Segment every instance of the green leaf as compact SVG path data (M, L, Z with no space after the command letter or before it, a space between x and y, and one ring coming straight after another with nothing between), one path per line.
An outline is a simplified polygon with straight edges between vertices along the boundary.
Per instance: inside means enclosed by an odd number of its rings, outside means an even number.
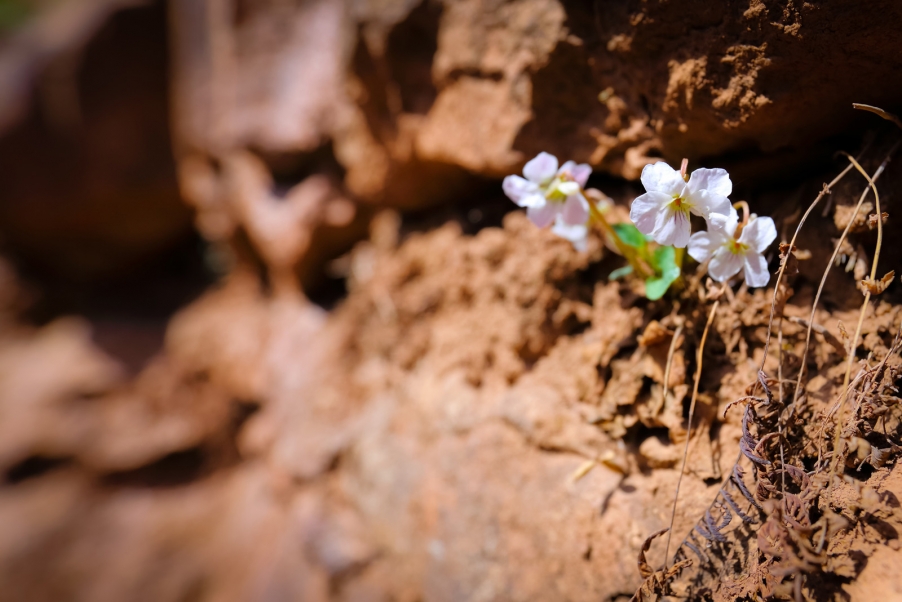
M666 292L670 286L679 276L679 270L675 273L670 273L664 276L652 278L646 281L646 297L650 300L656 300L661 298Z
M634 271L632 265L628 265L612 271L609 276L609 280L613 281L624 277L630 274Z
M633 224L625 223L617 223L612 226L615 232L622 242L631 247L636 248L642 248L646 243L646 238Z
M660 247L654 251L652 259L658 275L646 281L646 297L651 300L656 300L661 298L666 292L672 283L680 277L681 272L680 268L675 262L675 249L670 246L665 247Z
M662 274L669 269L676 267L675 256L675 248L671 246L663 246L655 249L652 258L653 267L657 270L656 271Z

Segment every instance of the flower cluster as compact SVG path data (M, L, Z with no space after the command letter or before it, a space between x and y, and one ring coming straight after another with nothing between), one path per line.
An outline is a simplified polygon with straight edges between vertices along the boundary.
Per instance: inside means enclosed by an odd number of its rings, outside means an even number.
M725 169L697 169L691 175L686 173L686 159L679 171L662 162L647 165L640 176L646 192L634 200L630 209L631 224L609 223L602 209L589 203L585 187L591 172L590 166L569 161L560 166L555 156L542 152L524 165L523 176L509 175L502 181L505 194L519 206L526 208L529 219L539 227L552 225L552 232L572 242L576 250L585 250L589 227L597 226L606 242L627 260L628 265L613 272L611 278L632 274L645 281L645 294L650 299L659 299L680 276L683 254L674 249L687 249L688 255L700 263L707 263L707 271L715 281L724 282L742 272L749 287L766 286L771 278L763 254L777 236L773 219L750 214L744 202L736 203L743 208L742 220L729 198L732 192L732 183ZM707 231L692 233L691 214L703 218L707 224Z
M589 165L568 161L559 167L557 158L547 152L542 152L524 165L523 176L509 175L504 179L502 187L506 195L519 206L526 208L529 219L538 227L544 227L554 223L552 231L562 237L571 241L578 250L585 250L590 210L589 204L582 191L592 171Z
M708 272L715 281L724 282L742 271L747 285L754 287L764 287L771 279L763 253L776 237L776 229L772 218L746 214L741 224L737 212L728 199L732 191L732 182L724 169L697 169L688 178L683 170L677 171L665 163L659 162L645 166L640 178L647 191L632 202L630 216L639 231L652 237L658 244L687 249L689 256L701 263L709 260ZM706 219L708 230L691 234L690 213Z

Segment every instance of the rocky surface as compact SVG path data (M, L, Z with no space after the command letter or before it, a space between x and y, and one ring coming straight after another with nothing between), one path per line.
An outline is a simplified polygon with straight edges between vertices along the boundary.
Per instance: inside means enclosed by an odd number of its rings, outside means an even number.
M668 361L676 314L605 278L617 261L594 239L587 254L532 226L501 197L497 180L541 149L588 162L605 177L635 179L645 163L661 158L730 167L740 194L759 195L775 212L784 238L820 177L797 171L835 151L842 136L860 140L862 119L848 108L853 100L892 107L902 97L895 40L902 16L895 3L728 3L372 0L236 3L190 0L121 11L95 31L83 24L117 5L98 1L62 50L34 46L27 35L4 38L3 57L20 71L25 105L0 104L3 254L0 270L0 600L76 600L616 600L629 598L641 582L635 559L646 536L667 525L686 428L684 420L704 310L685 304L686 332ZM771 296L740 290L714 325L675 532L686 533L707 507L737 452L739 414L722 414L756 377ZM841 540L869 561L844 568L842 587L858 600L889 590L898 511L882 508L858 535ZM835 269L818 324L855 324L852 276ZM817 339L811 396L839 387L842 357L829 341ZM868 316L864 349L883 354L900 310L890 299ZM805 319L820 267L806 261L787 315ZM874 472L883 501L902 495L896 470ZM832 248L820 233L802 243L822 265ZM605 188L622 206L636 191L628 183L607 179ZM324 282L345 286L347 297L315 306ZM787 354L805 332L798 322L784 323ZM861 192L851 183L833 196L842 207ZM74 53L83 60L73 79L64 59ZM827 212L813 227L836 229ZM74 89L80 111L63 101ZM872 248L865 232L853 246Z

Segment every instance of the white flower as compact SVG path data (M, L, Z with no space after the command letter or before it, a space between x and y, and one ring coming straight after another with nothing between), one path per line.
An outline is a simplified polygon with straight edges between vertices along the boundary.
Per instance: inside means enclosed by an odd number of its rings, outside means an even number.
M687 183L680 173L663 162L645 165L640 178L647 192L633 200L629 216L641 233L652 236L658 244L683 248L688 244L690 236L690 213L706 218L713 213L727 214L730 208L728 197L732 191L732 184L728 174L724 169L698 169L693 171Z
M591 172L590 166L569 161L559 168L557 158L545 152L542 152L524 165L523 174L525 178L515 175L507 176L503 182L503 189L506 195L519 206L527 208L527 215L536 226L544 227L554 222L559 215L566 226L577 226L585 224L589 215L589 204L580 192L581 187L584 187Z
M770 279L766 261L762 254L778 235L773 220L769 217L758 217L753 214L741 230L739 237L735 236L738 225L738 214L731 206L728 215L711 214L708 223L708 232L696 232L690 238L687 251L690 256L700 263L710 258L708 272L716 281L724 282L743 269L746 283L752 287L762 287L767 285Z
M554 225L551 230L555 234L560 237L569 240L573 245L576 250L581 252L586 250L587 246L587 238L589 229L588 224L576 225L570 225L563 221L562 217L557 215Z

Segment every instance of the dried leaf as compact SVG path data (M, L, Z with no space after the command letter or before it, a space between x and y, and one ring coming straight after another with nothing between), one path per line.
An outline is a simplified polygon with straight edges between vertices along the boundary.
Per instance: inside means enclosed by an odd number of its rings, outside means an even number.
M837 326L840 332L840 336L841 336L844 342L848 342L850 338L849 334L844 325L841 321L837 321Z
M576 483L585 476L597 465L597 461L593 459L594 460L588 460L581 464L571 475L569 479L570 483Z
M857 205L836 205L834 212L834 223L837 229L841 231L845 229L851 222L850 231L854 233L863 231L867 229L868 214L875 209L873 203L865 201L856 213Z
M872 295L877 295L885 291L894 278L894 271L890 271L882 277L879 281L873 280L869 277L862 280L858 283L858 287L863 294L868 293Z
M653 540L669 531L669 528L664 528L650 535L644 542L638 556L638 565L640 573L643 578L647 578L653 575L655 572L647 562L646 555Z
M656 320L651 320L642 334L637 337L638 344L643 347L648 347L665 342L669 342L674 333Z
M784 272L784 276L788 278L798 274L798 270L797 259L795 255L796 247L787 243L782 243L779 245L780 253L780 261L781 265L785 265Z
M870 214L868 218L867 224L869 229L874 230L877 226L877 214ZM889 214L885 212L881 212L881 222L885 225L888 219Z

